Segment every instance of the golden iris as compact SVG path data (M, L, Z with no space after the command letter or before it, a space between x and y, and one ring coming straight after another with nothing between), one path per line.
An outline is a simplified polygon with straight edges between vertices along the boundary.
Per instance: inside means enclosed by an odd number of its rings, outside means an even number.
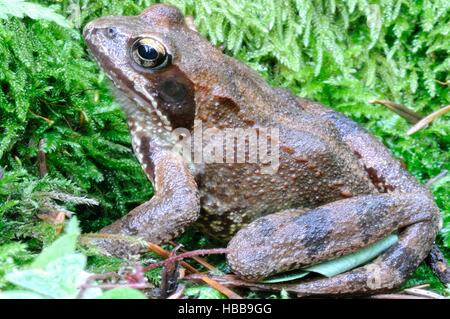
M163 66L167 63L168 57L167 51L162 43L155 39L151 38L140 38L134 42L131 49L131 53L133 58L135 62L143 67L148 68L157 68Z

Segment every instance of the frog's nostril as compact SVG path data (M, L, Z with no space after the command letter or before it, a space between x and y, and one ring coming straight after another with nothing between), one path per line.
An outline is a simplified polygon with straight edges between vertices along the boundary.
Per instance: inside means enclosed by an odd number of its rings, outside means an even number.
M107 34L109 38L113 38L117 35L118 31L116 27L111 27L107 28Z

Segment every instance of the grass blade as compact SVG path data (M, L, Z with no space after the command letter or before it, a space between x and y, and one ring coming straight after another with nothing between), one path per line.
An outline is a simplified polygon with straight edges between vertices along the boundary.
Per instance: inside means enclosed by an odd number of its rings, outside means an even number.
M383 239L372 244L355 252L338 258L333 260L328 261L309 267L304 270L308 271L318 273L327 277L332 277L336 275L347 271L365 263L371 260L379 255L393 245L398 241L398 236L393 234Z

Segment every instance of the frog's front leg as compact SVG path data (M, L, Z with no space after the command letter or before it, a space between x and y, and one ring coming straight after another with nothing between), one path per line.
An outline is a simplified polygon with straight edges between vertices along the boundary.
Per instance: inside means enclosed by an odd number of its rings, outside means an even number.
M153 198L134 209L121 219L106 227L100 231L101 233L125 235L130 236L137 236L153 243L159 244L169 241L181 233L184 228L196 220L199 214L200 208L198 190L192 174L183 159L180 155L168 149L159 149L145 152L145 157L142 162L146 172L152 180L155 190L155 194ZM148 144L143 147L148 150L156 147L147 139L142 139L142 143ZM107 245L101 245L108 251L114 254L118 250L113 247L104 247Z
M436 235L439 214L431 198L424 194L417 193L413 194L395 193L360 196L334 202L303 213L294 209L262 217L237 233L229 245L228 261L233 272L247 279L258 280L274 274L304 267L348 254L379 240L394 232L399 232L399 241L371 264L331 278L317 279L289 288L303 295L322 294L361 294L391 289L401 284L427 255Z

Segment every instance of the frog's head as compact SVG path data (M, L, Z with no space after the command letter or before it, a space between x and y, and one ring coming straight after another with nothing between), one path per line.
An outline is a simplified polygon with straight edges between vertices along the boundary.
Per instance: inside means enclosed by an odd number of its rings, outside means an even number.
M130 117L134 114L151 114L153 118L158 118L158 126L170 131L179 127L191 129L194 122L196 111L196 101L201 100L202 89L197 89L208 80L204 78L205 70L210 70L215 60L219 61L222 53L199 35L185 19L179 10L173 6L158 4L148 8L138 16L121 16L100 18L89 23L84 29L84 36L92 54L112 81L133 103L127 103L123 106L126 112Z

